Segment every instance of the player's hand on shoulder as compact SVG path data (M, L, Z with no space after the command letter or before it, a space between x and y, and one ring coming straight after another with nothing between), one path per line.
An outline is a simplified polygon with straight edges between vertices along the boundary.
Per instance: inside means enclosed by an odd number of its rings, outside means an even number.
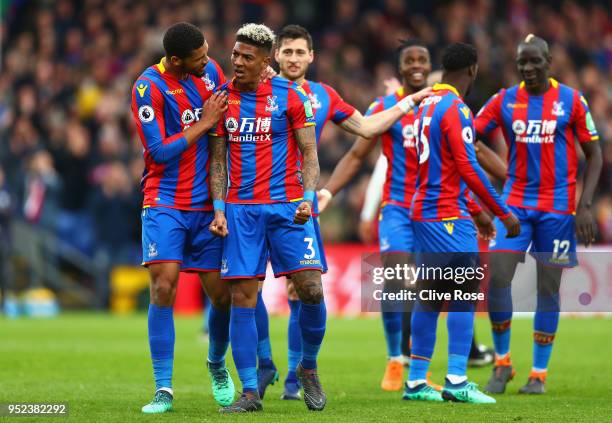
M209 226L209 229L211 233L217 236L224 237L228 235L227 222L225 215L222 211L215 211L215 215L213 220Z
M418 105L422 100L432 95L432 88L430 87L426 87L415 93L411 95L413 102Z
M597 231L596 224L590 209L587 207L579 207L576 213L575 225L576 227L576 232L579 239L581 241L587 246L588 246L594 242Z
M270 66L269 66L262 72L261 77L261 81L263 82L271 79L277 75L277 72Z
M317 199L318 203L319 213L322 213L328 206L333 196L329 190L325 189L320 189L322 190L317 191Z
M228 107L227 100L227 95L226 91L219 91L215 93L204 103L202 111L202 119L210 125L214 125L218 121L222 114L226 111Z
M502 221L507 231L506 238L512 238L516 237L520 234L521 230L520 223L517 217L511 212L510 215L504 219Z
M496 228L489 214L485 211L481 211L481 212L472 217L477 227L479 237L485 240L490 240L495 238L496 234Z
M302 201L296 210L294 217L293 222L299 224L305 224L310 218L312 214L312 207L310 201Z

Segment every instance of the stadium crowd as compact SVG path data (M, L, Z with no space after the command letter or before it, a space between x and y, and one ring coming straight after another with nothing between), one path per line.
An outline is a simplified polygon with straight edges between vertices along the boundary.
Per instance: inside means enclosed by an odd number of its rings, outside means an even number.
M162 56L161 36L165 28L177 21L188 21L202 27L210 46L210 53L229 74L229 58L236 30L244 21L263 22L276 31L289 22L306 26L315 37L315 60L308 78L329 83L350 103L364 111L374 98L384 92L383 80L395 74L394 51L400 39L413 36L423 39L431 49L434 68L438 67L441 48L450 42L467 41L478 46L480 70L475 88L466 100L475 113L493 92L519 82L514 60L517 43L530 31L546 39L552 47L553 62L552 73L559 80L584 92L601 136L604 155L604 168L594 208L600 232L598 243L612 243L612 21L605 1L502 1L484 0L435 2L391 0L366 1L350 0L321 1L235 0L45 1L10 1L2 12L2 57L0 83L0 225L6 227L11 218L18 217L55 233L88 255L104 254L113 263L138 263L140 259L140 178L144 167L141 144L134 127L130 106L130 89L137 75ZM335 202L322 223L325 242L357 241L357 222L370 171L377 157L372 155L369 166ZM320 157L322 184L354 139L330 124L321 139Z

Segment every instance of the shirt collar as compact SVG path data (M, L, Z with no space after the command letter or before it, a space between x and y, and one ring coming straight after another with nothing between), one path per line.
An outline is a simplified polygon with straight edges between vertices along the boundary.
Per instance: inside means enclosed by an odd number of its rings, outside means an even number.
M559 84L558 81L551 77L549 80L551 86L556 89L557 88ZM519 88L523 89L525 86L525 81L521 81L519 85Z
M461 96L456 88L449 84L439 83L435 83L432 88L434 91L447 90L451 91L452 92L460 98L461 98Z

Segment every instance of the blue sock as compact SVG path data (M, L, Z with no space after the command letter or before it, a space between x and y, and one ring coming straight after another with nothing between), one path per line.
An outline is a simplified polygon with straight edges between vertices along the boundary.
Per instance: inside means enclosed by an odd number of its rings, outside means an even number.
M150 350L152 360L156 389L157 390L164 387L168 388L172 388L173 360L174 354L175 333L172 307L162 307L150 303L148 311L148 334Z
M257 390L257 327L255 321L255 308L242 308L232 306L230 314L230 337L232 348L232 353L234 361L240 380L242 384L243 392L253 391Z
M449 340L448 349L448 375L466 376L468 359L473 336L474 322L474 307L473 303L465 301L451 301L448 308L447 327Z
M326 307L323 300L318 304L308 304L302 303L300 308L299 317L299 321L302 337L302 366L306 369L315 369L317 366L317 358L323 339L326 327Z
M260 290L258 294L257 304L255 310L255 319L257 327L258 338L257 351L257 356L259 360L259 367L274 367L271 355L271 348L269 336L269 320L267 310L262 296L262 292Z
M213 368L221 368L225 367L225 357L229 344L230 339L229 335L230 317L230 312L219 309L210 304L209 309L208 328L209 326L209 342L208 359L209 365Z
M427 372L430 364L430 359L426 359L420 356L414 356L411 354L410 366L409 371L409 381L426 380L427 376Z
M498 355L503 355L509 353L510 349L511 323L513 307L512 305L511 286L500 288L490 286L489 291L488 305L489 309L489 313L492 329L492 334L495 350Z
M401 356L402 323L402 313L393 311L392 312L386 311L382 311L382 318L385 337L387 345L387 357L396 357Z
M540 370L546 370L552 350L553 344L559 321L559 294L551 296L538 294L537 301L537 306L534 321L534 338L533 361L533 367Z
M426 379L431 357L432 357L436 340L437 323L439 312L433 311L425 311L422 305L417 301L413 310L411 324L412 331L411 336L412 340L411 357L411 361L409 373L409 381L422 380Z
M302 358L302 340L299 317L301 302L300 300L289 300L290 313L288 327L288 371L286 379L292 381L296 381L297 379L295 371Z
M210 332L209 331L209 325L210 313L212 305L212 304L209 298L205 293L204 295L204 302L203 323L203 331L206 333Z

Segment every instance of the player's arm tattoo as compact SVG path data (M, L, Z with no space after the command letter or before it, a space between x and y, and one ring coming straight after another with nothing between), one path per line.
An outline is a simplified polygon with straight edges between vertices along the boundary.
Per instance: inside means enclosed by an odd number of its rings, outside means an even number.
M362 135L363 134L362 130L364 121L364 117L359 111L355 111L351 116L340 123L340 127L349 132L356 135Z
M304 191L312 191L316 190L319 179L320 171L318 159L315 132L315 126L309 126L303 128L297 129L294 133L301 153L303 157L302 175Z
M212 197L214 199L225 200L226 196L228 181L228 174L226 157L227 151L226 141L223 137L211 136L209 139L209 147L211 152L210 173L210 182Z

